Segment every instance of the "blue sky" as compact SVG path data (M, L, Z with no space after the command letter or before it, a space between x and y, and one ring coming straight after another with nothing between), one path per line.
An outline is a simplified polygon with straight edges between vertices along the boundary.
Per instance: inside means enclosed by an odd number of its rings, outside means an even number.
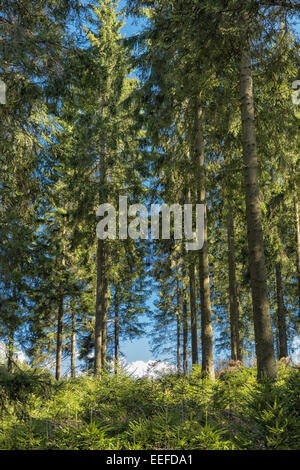
M124 26L121 31L122 35L128 37L135 34L140 31L145 23L145 22L140 19L138 19L131 17L126 17L126 22ZM127 1L125 0L121 0L119 3L119 9L123 9L126 5Z
M145 336L137 340L124 342L121 343L120 348L126 359L127 363L133 362L139 360L147 362L154 359L153 355L150 350L150 345L146 334ZM127 18L126 23L121 31L123 35L127 37L135 34L141 30L143 26L142 22L132 18ZM123 8L126 3L126 0L120 0L120 8ZM150 310L154 308L153 303L154 298L153 297L149 303ZM298 24L296 28L298 35L300 35L300 24ZM165 360L165 357L160 357L161 360ZM175 359L176 354L174 354Z

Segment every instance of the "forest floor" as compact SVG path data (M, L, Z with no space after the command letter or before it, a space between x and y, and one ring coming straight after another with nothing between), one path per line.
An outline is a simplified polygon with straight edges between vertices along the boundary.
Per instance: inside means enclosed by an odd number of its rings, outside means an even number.
M133 379L122 374L117 377L107 373L98 378L87 376L56 382L50 374L28 368L9 375L4 368L0 369L0 450L12 449L135 450L149 449L184 450L200 449L204 450L285 449L300 449L300 368L279 363L279 377L276 383L256 384L256 368L242 367L222 370L215 382L201 379L201 369L196 367L189 377L168 376L154 380L146 379Z

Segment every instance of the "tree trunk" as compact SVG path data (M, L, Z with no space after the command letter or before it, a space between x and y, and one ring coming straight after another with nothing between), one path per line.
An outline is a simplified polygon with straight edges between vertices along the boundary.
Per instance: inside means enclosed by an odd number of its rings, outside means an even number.
M177 297L177 313L176 317L177 325L177 374L180 375L181 373L181 307L180 290L179 281L177 277L177 287L176 291Z
M234 225L232 210L230 203L228 204L227 227L228 249L228 262L229 284L229 296L230 318L231 340L231 359L234 361L242 361L239 333L239 309L237 292L236 271L235 248Z
M7 367L8 373L12 373L13 371L13 363L14 345L14 329L12 328L10 332L9 337L7 352Z
M187 306L187 302L186 297L184 294L183 305L183 371L184 375L187 375L188 371L188 325Z
M62 292L60 292L59 297L58 313L57 320L57 334L56 355L56 373L55 375L57 380L61 380L61 369L62 353L63 331L63 305L64 297Z
M243 145L244 179L246 202L250 269L254 325L258 380L271 379L275 379L277 375L274 348L274 341L271 323L266 281L264 252L262 228L261 223L261 207L259 195L257 154L256 143L253 87L251 71L250 44L248 39L242 51L240 85Z
M198 166L198 203L204 205L204 242L203 247L199 252L199 268L200 286L201 308L201 330L202 352L202 373L203 377L207 377L214 380L215 376L214 370L213 347L213 337L212 320L210 296L209 264L208 259L207 210L205 180L205 163L204 154L203 131L203 109L197 101L196 114L196 141L195 150Z
M102 368L105 369L107 364L107 322L108 300L108 284L106 274L105 272L103 287L103 317L102 338L102 345L101 356ZM108 257L107 250L107 246L105 247L104 256L104 266L107 266Z
M104 309L103 295L104 293L103 279L104 275L104 244L103 240L97 239L97 280L96 303L96 308L95 331L95 359L94 370L95 374L99 374L102 369L103 365L102 360L102 343L103 337Z
M299 210L299 205L297 197L295 193L294 200L295 213L296 231L296 247L297 263L297 267L298 287L298 319L300 323L300 231Z
M198 364L198 350L197 329L197 325L196 306L195 283L195 267L192 260L190 260L189 267L189 273L190 295L190 304L191 326L191 331L192 353L192 364Z
M278 331L279 353L279 359L286 357L288 357L287 336L285 309L283 294L282 285L282 278L281 267L280 263L276 263L276 268L275 266L276 274L276 282L277 304L277 321Z
M12 296L13 304L13 309L11 317L11 322L9 330L8 346L7 351L7 360L8 358L7 366L8 372L11 373L13 372L13 364L14 344L15 328L16 314L15 310L17 303L17 294L16 285L14 281L13 284L12 288L13 292L13 298Z
M76 377L76 311L74 307L72 310L72 322L71 341L71 377L74 378Z
M116 375L118 374L119 364L119 295L118 288L116 285L115 296L115 300L114 305L115 303L114 333L114 348L115 364L115 368L114 370Z
M94 370L95 375L99 374L106 366L106 355L107 333L107 300L108 295L107 272L107 267L108 255L107 251L108 247L106 242L103 240L97 239L97 262L96 301L95 337L95 347ZM102 142L100 150L100 155L99 170L100 174L99 189L99 203L108 202L107 197L107 191L106 187L108 182L108 174L106 164L105 146Z

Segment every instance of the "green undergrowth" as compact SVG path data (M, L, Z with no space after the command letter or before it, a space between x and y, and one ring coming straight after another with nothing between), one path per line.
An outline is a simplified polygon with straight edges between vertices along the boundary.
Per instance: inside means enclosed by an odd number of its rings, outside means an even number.
M29 369L10 374L0 369L0 449L28 449L119 450L166 449L235 450L258 449L266 450L287 449L300 449L300 373L299 368L280 365L278 382L272 383L256 384L256 369L243 367L221 373L216 381L202 380L200 368L195 368L189 377L168 376L152 381L146 378L135 380L124 375L116 377L107 373L96 379L88 376L56 382L48 373Z

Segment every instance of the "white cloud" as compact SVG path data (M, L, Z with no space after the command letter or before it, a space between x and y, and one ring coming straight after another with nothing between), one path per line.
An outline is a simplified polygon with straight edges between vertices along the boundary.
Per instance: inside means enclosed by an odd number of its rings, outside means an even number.
M15 351L14 353L14 357L18 362L23 363L27 363L25 354L21 351Z
M149 360L148 362L140 361L136 361L129 364L125 367L126 372L133 378L137 378L148 377L152 379L155 379L169 373L176 373L176 367L171 364L166 362Z
M13 355L13 359L21 363L25 363L26 361L26 357L24 353L20 350L15 350ZM0 342L0 363L4 363L7 361L6 350L7 349L5 343L1 341Z
M292 346L293 353L291 356L292 362L296 365L300 365L300 336L296 336L294 339Z

